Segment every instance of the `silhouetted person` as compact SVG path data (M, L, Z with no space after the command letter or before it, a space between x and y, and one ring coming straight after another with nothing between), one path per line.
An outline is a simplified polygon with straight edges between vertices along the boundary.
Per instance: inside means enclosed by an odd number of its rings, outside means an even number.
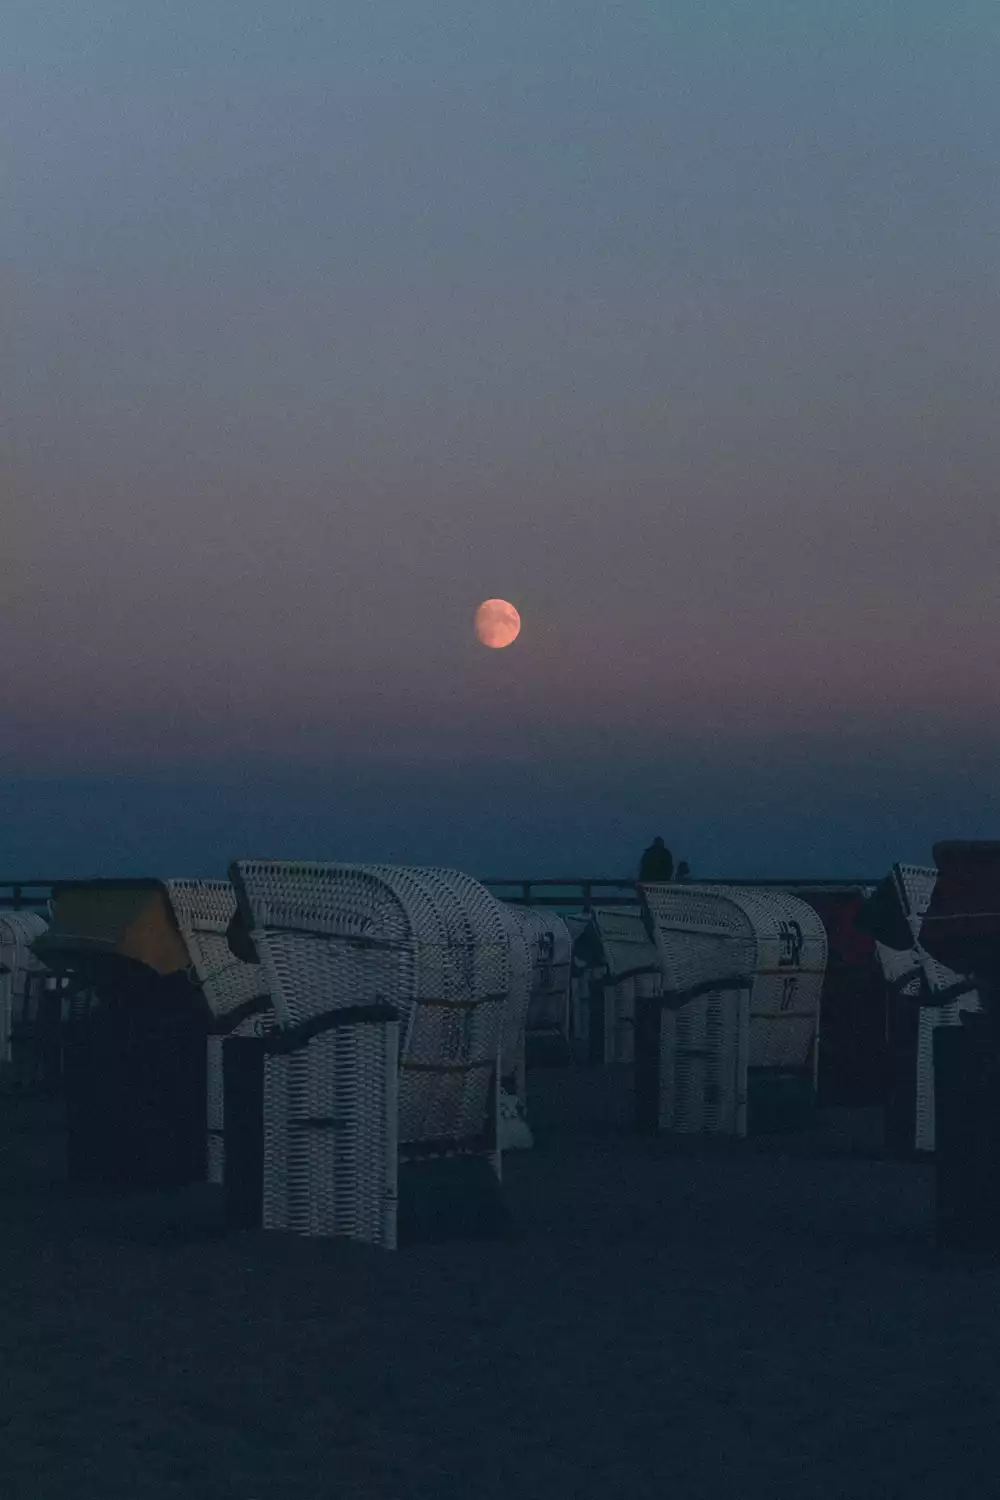
M639 870L639 881L644 884L667 883L673 879L674 864L671 852L666 848L663 838L658 836L642 855Z

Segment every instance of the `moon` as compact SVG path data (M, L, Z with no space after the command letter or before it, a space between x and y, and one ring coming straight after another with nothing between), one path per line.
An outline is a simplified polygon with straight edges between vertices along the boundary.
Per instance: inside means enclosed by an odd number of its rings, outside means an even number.
M521 628L521 621L517 609L505 600L494 598L486 600L478 606L475 616L475 630L480 642L490 648L499 649L509 646L517 637Z

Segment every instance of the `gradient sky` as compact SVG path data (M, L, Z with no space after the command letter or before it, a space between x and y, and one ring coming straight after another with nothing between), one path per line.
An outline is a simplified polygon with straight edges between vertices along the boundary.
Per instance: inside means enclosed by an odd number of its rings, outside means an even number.
M993 0L616 0L407 1L7 0L0 13L0 874L220 873L234 854L445 861L479 873L627 873L654 832L705 874L877 875L896 857L927 862L934 837L997 836L1000 795L1000 14ZM476 644L471 614L487 595L509 597L524 617L521 639L503 653Z

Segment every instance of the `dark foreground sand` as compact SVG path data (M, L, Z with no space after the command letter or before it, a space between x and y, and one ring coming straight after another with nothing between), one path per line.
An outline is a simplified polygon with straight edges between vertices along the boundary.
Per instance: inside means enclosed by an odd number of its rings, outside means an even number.
M222 1238L218 1195L212 1188L124 1205L67 1193L60 1180L59 1107L0 1098L0 1493L4 1500L201 1500L324 1500L328 1497L533 1500L537 1497L677 1497L990 1500L1000 1493L1000 1266L933 1249L931 1169L760 1141L716 1148L640 1140L627 1133L628 1070L568 1069L531 1076L537 1150L508 1160L507 1184L519 1231L515 1242L422 1246L391 1256L348 1245L249 1234Z

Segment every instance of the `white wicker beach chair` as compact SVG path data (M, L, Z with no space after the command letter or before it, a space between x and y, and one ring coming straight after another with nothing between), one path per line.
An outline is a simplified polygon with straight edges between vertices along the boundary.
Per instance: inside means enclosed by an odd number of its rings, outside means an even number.
M263 993L264 983L260 967L235 958L229 947L226 933L237 910L236 894L228 880L166 880L165 885L169 902L190 957L192 968L217 1023L207 1045L207 1179L220 1186L224 1180L224 1129L223 1038L228 1035L248 1036L259 1033L271 1011L269 996Z
M519 925L528 947L531 961L531 986L525 1028L527 1036L556 1037L568 1042L570 1019L569 1014L572 943L566 922L555 912L511 904L508 908Z
M392 1248L396 1245L397 1161L467 1154L487 1156L499 1178L496 1076L509 978L509 949L499 904L480 884L457 872L393 867L239 860L231 867L233 882L261 961L279 1032L303 1031L307 1044L292 1053L268 1056L264 1066L264 1225L309 1234L347 1234ZM340 1009L387 1005L397 1018L392 1028L364 1025L307 1034Z
M821 918L806 903L781 891L732 887L697 887L672 884L640 887L640 896L659 952L664 981L662 998L642 1003L645 1014L659 1014L659 1026L651 1030L655 1056L649 1057L650 1040L643 1035L641 1060L637 1041L637 1119L649 1129L746 1135L749 1075L799 1076L815 1091L820 1001L827 957L827 938Z
M876 942L876 952L887 984L918 1002L921 995L931 996L954 987L963 978L930 956L919 944L920 930L931 900L938 873L936 868L896 862L891 873L899 902L913 937L913 947L907 950L896 950ZM914 1150L932 1153L935 1147L934 1032L940 1025L960 1025L962 1011L978 1011L982 1005L976 989L971 989L950 1003L940 1006L928 1004L920 1007L916 1068L916 1090L914 1128Z
M26 1023L31 1019L25 1012L32 1002L31 986L34 977L45 973L44 966L31 950L30 944L47 929L46 918L36 912L22 909L0 910L0 1064L10 1064L12 1060L11 1045L12 1032L16 1023Z

